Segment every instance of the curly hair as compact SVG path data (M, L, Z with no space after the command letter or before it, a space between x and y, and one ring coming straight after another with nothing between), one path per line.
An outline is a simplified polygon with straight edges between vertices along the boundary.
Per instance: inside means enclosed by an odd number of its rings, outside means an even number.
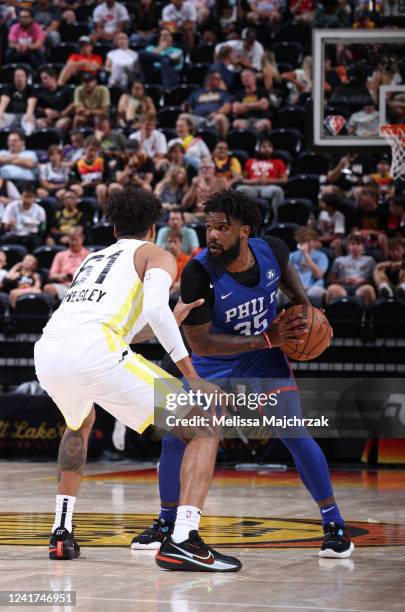
M248 225L250 228L250 235L254 236L257 232L260 226L262 219L259 209L255 201L241 192L230 189L224 189L208 197L204 206L204 210L206 214L217 212L224 212L228 221L232 218L240 221L242 225Z
M143 237L151 227L161 219L163 212L161 201L151 193L141 188L129 187L122 190L114 192L110 195L105 204L105 212L107 220L114 225L118 235L123 234L133 235L135 237Z

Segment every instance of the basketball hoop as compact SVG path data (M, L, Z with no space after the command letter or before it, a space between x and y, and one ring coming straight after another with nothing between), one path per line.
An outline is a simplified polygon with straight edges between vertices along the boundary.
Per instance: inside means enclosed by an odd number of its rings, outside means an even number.
M394 179L395 180L400 179L405 180L405 124L387 124L380 127L380 135L384 137L391 147L392 151L391 173Z

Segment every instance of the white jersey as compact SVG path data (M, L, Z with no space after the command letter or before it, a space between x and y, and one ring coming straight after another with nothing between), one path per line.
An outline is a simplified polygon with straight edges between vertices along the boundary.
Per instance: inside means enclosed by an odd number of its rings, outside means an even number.
M134 268L134 252L146 242L134 239L120 239L113 245L86 257L76 274L59 308L55 311L43 332L45 337L59 335L77 334L80 329L92 330L94 335L102 334L103 339L118 335L124 342L129 343L135 334L143 328L146 322L142 312L143 300L143 284Z

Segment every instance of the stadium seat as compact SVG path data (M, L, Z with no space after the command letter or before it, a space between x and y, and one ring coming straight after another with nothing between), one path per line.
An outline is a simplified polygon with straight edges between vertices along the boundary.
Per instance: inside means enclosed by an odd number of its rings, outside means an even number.
M312 210L312 204L310 200L302 199L287 199L278 209L278 219L279 223L297 223L300 225L306 225Z
M277 65L278 70L280 74L294 70L294 66L291 64L287 62L278 62Z
M159 130L162 134L163 133L167 141L168 142L173 139L177 139L178 137L175 128L161 128L160 126Z
M303 49L302 45L297 42L279 42L273 45L272 50L275 54L276 62L286 62L290 64L295 68L297 68L301 65L303 56Z
M199 85L190 84L182 84L170 90L166 90L164 93L164 107L180 106L186 101L193 92L199 88Z
M293 22L288 22L281 25L275 37L275 42L294 42L299 43L302 47L306 48L310 45L311 41L311 28L306 24L302 21L291 21Z
M326 314L331 325L334 331L334 336L345 337L350 337L359 338L362 334L362 327L364 322L365 308L360 300L350 297L345 297L335 300L326 307Z
M82 197L78 203L77 207L83 214L89 222L93 223L95 219L97 219L100 211L97 200L96 198L88 197Z
M230 149L235 150L237 149L246 151L249 156L253 156L256 146L257 139L258 137L256 132L252 130L248 129L232 129L228 134L226 140L228 144Z
M295 156L299 153L301 144L301 140L302 136L298 130L290 128L280 128L269 131L269 137L275 149L280 149L288 151L291 155Z
M160 85L154 84L148 84L144 86L145 91L145 95L149 96L153 101L155 105L157 110L161 107L161 102L163 94L163 89Z
M184 73L185 79L183 80L187 83L195 83L201 87L203 84L208 71L210 67L210 63L198 63L194 64L185 66Z
M211 152L212 152L216 145L219 140L219 135L216 129L210 128L204 128L206 129L201 129L197 131L197 136L200 136L204 141Z
M286 198L297 198L304 197L310 200L315 207L318 201L319 185L319 178L317 175L309 174L302 174L291 177L284 188Z
M37 202L44 209L46 214L47 228L49 230L55 216L56 211L58 207L58 201L56 198L48 197Z
M58 63L65 64L68 58L71 54L80 53L80 48L78 42L61 42L56 46L52 48L51 55L52 63Z
M291 128L296 129L303 133L305 130L305 111L304 107L300 106L286 106L279 110L276 117L273 121L273 128Z
M123 88L116 86L109 86L108 88L110 92L111 104L113 107L117 107L121 96L126 92Z
M14 73L17 68L23 68L27 73L30 81L32 78L33 72L33 68L29 64L21 63L13 63L9 64L4 64L0 69L0 82L4 84L5 83L13 83L13 77Z
M113 48L112 44L104 42L102 43L99 42L94 45L93 53L97 55L100 55L103 59L105 61L108 52L112 50Z
M171 107L165 107L158 111L157 118L158 123L159 127L170 128L174 128L178 117L181 112L181 108L178 106Z
M38 261L38 267L43 268L50 269L54 258L56 253L67 250L65 246L58 245L54 245L50 246L46 244L35 249L33 254L34 254Z
M8 295L4 293L0 293L0 332L3 332L7 318L9 310L9 299Z
M14 316L16 332L21 333L40 333L47 322L52 311L52 296L44 294L28 293L17 298L15 312Z
M40 149L46 150L50 146L55 144L60 145L63 137L60 131L56 129L52 128L45 128L34 131L26 140L26 148L35 150Z
M370 321L373 332L373 336L377 338L405 338L405 328L404 324L405 316L405 303L394 299L390 299L386 300L380 300L370 307L369 312Z
M300 174L311 174L324 175L328 173L330 162L330 158L326 155L307 151L301 154L298 158L295 165L296 172Z
M336 252L334 249L327 247L317 247L317 250L322 251L328 258L328 268L325 273L324 278L326 278L329 272L331 265L335 259L336 257Z
M25 256L29 252L25 246L17 244L0 244L0 249L6 253L7 259L7 269L9 269L17 263L21 261Z
M280 149L275 149L272 155L274 158L278 158L283 160L289 172L291 170L293 159L290 153L287 151Z
M233 150L229 150L229 155L234 156L238 159L242 167L243 168L249 157L248 153L246 151L239 149L231 149Z
M296 231L300 227L298 223L278 223L269 227L266 231L266 235L275 236L285 241L291 251L296 249L296 241L294 237Z
M215 45L209 44L203 44L197 46L191 53L190 58L193 64L202 63L209 64L213 63L214 59L214 53Z
M83 22L74 24L69 24L65 22L67 21L63 21L59 28L60 33L63 41L67 43L74 43L78 41L80 37L89 34L89 27L87 23Z
M109 246L115 242L115 237L113 231L113 226L108 224L99 224L91 228L91 233L92 243L100 245Z

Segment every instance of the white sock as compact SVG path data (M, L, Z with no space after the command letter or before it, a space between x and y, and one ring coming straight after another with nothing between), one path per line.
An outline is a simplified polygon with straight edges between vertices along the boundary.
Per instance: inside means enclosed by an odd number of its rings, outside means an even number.
M172 536L173 541L179 543L188 539L190 531L194 530L198 531L201 515L201 511L196 507L185 505L180 505L177 509L177 515Z
M56 495L55 519L52 530L53 533L57 528L66 528L70 532L72 532L72 518L76 497L67 495L60 495Z

